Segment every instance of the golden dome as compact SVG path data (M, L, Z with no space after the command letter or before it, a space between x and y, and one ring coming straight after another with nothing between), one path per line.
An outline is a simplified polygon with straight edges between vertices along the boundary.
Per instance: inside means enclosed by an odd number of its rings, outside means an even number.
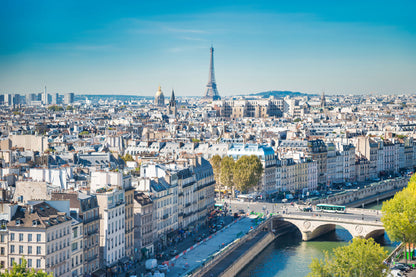
M159 85L158 90L156 93L155 97L160 97L158 96L163 95L163 92L161 90L161 85L160 87Z

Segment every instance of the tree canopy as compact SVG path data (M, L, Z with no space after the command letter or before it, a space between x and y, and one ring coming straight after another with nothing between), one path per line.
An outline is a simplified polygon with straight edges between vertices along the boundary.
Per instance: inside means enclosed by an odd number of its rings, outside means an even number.
M416 175L413 175L410 180L407 187L395 194L393 198L383 203L382 209L383 215L381 219L389 238L394 241L411 242L416 242Z
M13 266L11 270L6 269L5 272L0 274L1 277L53 277L53 273L47 273L41 270L37 271L36 271L32 268L27 268L27 262L25 258L22 258L22 263L20 264L13 262Z
M382 263L387 256L387 251L382 248L379 244L375 243L373 239L354 238L348 245L339 247L334 249L331 255L326 251L324 251L325 255L324 259L321 260L314 258L309 266L311 270L308 276L311 277L344 277L348 276L355 277L383 277L388 275L388 267Z
M232 188L234 185L234 171L235 163L233 158L228 156L227 156L223 158L221 162L220 183L224 186L228 188Z
M216 182L217 187L220 187L221 182L220 181L221 163L222 160L220 156L218 155L214 155L210 160L211 165L213 169L214 177L214 178Z
M261 162L259 158L254 155L249 156L243 156L239 159L237 161L235 165L234 174L234 181L236 188L242 192L246 192L250 189L257 185L262 175L263 171L263 167Z

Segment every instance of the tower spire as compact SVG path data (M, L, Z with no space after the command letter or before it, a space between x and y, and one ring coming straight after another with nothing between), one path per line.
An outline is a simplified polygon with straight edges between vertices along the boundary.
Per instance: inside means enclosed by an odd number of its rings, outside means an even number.
M210 64L209 71L208 82L206 86L205 93L203 100L207 101L220 100L221 98L217 90L217 87L215 79L214 70L214 60L213 56L214 50L213 46L211 46L210 51Z

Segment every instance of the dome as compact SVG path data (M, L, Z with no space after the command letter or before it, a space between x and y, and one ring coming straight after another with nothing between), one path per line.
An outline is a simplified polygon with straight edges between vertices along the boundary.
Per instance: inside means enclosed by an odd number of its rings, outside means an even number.
M159 86L158 90L155 95L155 97L160 97L158 96L163 95L163 92L161 90L161 86Z
M159 86L158 91L156 93L154 100L154 105L159 106L163 106L165 105L165 101L163 93L161 90L161 86Z

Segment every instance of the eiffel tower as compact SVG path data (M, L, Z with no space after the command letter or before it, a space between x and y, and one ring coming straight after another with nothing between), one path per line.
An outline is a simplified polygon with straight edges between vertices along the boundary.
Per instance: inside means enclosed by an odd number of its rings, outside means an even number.
M208 84L206 85L205 94L203 98L201 100L205 102L207 102L221 99L217 90L217 86L215 80L214 70L214 66L213 55L214 49L211 45L210 52L210 68L209 73Z

